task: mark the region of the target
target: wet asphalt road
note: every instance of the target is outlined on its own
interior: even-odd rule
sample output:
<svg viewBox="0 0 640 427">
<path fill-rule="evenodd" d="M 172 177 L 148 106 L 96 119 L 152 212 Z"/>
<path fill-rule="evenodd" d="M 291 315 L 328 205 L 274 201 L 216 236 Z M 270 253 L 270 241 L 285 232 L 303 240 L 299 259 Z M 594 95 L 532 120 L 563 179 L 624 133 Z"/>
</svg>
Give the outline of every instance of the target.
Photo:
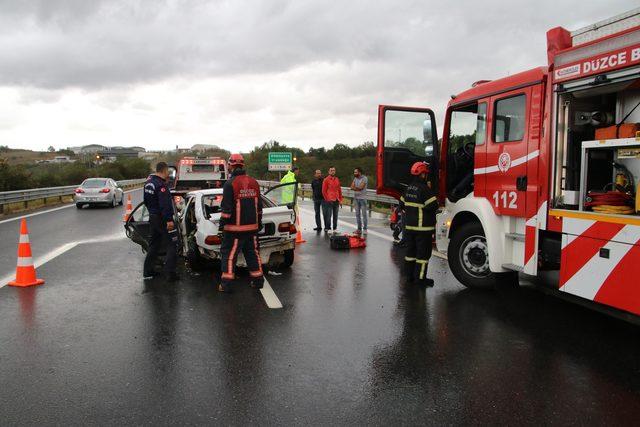
<svg viewBox="0 0 640 427">
<path fill-rule="evenodd" d="M 28 218 L 36 257 L 63 244 L 99 236 L 111 237 L 103 242 L 79 244 L 37 269 L 47 283 L 39 288 L 0 288 L 0 415 L 2 425 L 83 424 L 429 424 L 636 424 L 640 416 L 640 328 L 538 292 L 529 286 L 485 292 L 467 290 L 453 279 L 444 260 L 433 258 L 428 271 L 437 286 L 426 291 L 404 282 L 399 273 L 403 255 L 377 234 L 369 236 L 367 249 L 340 253 L 329 250 L 327 238 L 311 231 L 310 214 L 302 210 L 305 243 L 298 248 L 293 269 L 267 277 L 284 308 L 271 311 L 260 294 L 239 279 L 233 296 L 214 291 L 215 271 L 195 276 L 185 270 L 175 286 L 158 279 L 145 284 L 141 279 L 142 251 L 122 235 L 121 209 L 81 211 L 71 208 Z M 0 223 L 3 270 L 7 259 L 15 256 L 18 222 Z M 371 228 L 388 236 L 388 227 L 378 219 Z M 342 210 L 342 217 L 350 221 L 348 209 Z"/>
</svg>

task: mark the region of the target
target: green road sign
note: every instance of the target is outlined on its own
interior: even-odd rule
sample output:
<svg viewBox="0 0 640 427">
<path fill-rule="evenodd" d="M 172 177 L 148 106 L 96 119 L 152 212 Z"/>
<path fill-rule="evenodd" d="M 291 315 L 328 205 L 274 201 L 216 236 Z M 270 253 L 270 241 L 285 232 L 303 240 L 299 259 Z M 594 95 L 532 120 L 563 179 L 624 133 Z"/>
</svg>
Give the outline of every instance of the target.
<svg viewBox="0 0 640 427">
<path fill-rule="evenodd" d="M 268 171 L 286 171 L 291 169 L 292 165 L 292 153 L 288 152 L 268 152 Z"/>
</svg>

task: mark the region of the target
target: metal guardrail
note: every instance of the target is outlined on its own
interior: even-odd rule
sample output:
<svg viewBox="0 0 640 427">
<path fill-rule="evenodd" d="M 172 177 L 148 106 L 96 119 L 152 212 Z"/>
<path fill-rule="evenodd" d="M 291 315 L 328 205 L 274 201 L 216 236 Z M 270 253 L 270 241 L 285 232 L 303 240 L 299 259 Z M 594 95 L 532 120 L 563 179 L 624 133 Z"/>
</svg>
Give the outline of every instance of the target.
<svg viewBox="0 0 640 427">
<path fill-rule="evenodd" d="M 60 197 L 74 194 L 75 190 L 80 185 L 74 185 L 70 186 L 50 187 L 45 188 L 29 189 L 12 191 L 0 192 L 0 212 L 2 212 L 2 206 L 7 204 L 31 201 L 54 197 Z M 117 181 L 118 186 L 129 186 L 143 183 L 147 178 L 142 179 L 134 179 Z"/>
<path fill-rule="evenodd" d="M 375 190 L 371 189 L 367 189 L 365 198 L 369 201 L 379 202 L 380 203 L 394 205 L 398 204 L 397 200 L 389 196 L 377 194 Z M 277 181 L 258 181 L 258 182 L 260 186 L 266 189 L 271 188 L 275 186 L 282 184 Z M 299 193 L 304 200 L 304 196 L 300 192 L 308 192 L 312 191 L 311 184 L 302 183 L 298 185 Z M 343 197 L 352 199 L 354 196 L 354 191 L 347 187 L 341 187 L 342 191 Z"/>
</svg>

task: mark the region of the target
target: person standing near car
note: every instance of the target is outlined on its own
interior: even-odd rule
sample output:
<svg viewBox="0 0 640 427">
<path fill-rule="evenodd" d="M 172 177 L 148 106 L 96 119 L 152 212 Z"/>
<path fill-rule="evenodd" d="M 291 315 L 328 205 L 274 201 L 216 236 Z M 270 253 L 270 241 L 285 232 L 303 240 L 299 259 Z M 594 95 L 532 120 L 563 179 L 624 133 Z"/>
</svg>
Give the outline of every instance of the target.
<svg viewBox="0 0 640 427">
<path fill-rule="evenodd" d="M 355 206 L 355 211 L 357 223 L 357 234 L 367 233 L 368 217 L 368 204 L 366 198 L 366 192 L 368 185 L 368 179 L 359 166 L 354 169 L 354 178 L 350 187 L 353 192 L 354 190 L 354 197 L 353 201 Z"/>
<path fill-rule="evenodd" d="M 316 228 L 314 228 L 314 231 L 322 231 L 321 215 L 323 198 L 322 188 L 323 184 L 322 172 L 318 168 L 315 172 L 314 178 L 311 183 L 314 208 L 315 216 Z"/>
<path fill-rule="evenodd" d="M 323 213 L 325 225 L 325 232 L 329 232 L 331 225 L 334 233 L 337 229 L 338 211 L 343 199 L 339 179 L 336 175 L 336 171 L 335 167 L 331 166 L 328 171 L 329 175 L 323 180 L 322 190 L 323 196 Z"/>
<path fill-rule="evenodd" d="M 400 200 L 399 208 L 405 212 L 405 221 L 403 237 L 406 241 L 407 245 L 405 257 L 405 272 L 409 280 L 430 287 L 434 285 L 433 280 L 426 277 L 428 263 L 431 256 L 436 218 L 436 213 L 438 206 L 437 198 L 427 183 L 427 178 L 429 171 L 427 162 L 417 162 L 412 165 L 410 172 L 414 177 Z"/>
<path fill-rule="evenodd" d="M 154 268 L 157 256 L 164 240 L 166 244 L 166 255 L 164 268 L 168 281 L 175 281 L 178 277 L 176 273 L 176 263 L 178 239 L 177 230 L 174 221 L 174 208 L 171 194 L 167 186 L 167 179 L 169 175 L 168 164 L 160 161 L 156 166 L 156 172 L 149 176 L 144 186 L 143 201 L 149 213 L 149 221 L 151 237 L 143 268 L 143 278 L 148 279 L 158 274 Z"/>
<path fill-rule="evenodd" d="M 221 248 L 221 281 L 217 288 L 221 292 L 229 293 L 232 291 L 230 286 L 235 277 L 234 271 L 239 251 L 243 253 L 250 274 L 252 287 L 258 289 L 263 287 L 264 280 L 257 235 L 262 226 L 262 212 L 263 208 L 259 185 L 255 179 L 247 175 L 244 168 L 244 157 L 240 154 L 232 154 L 228 162 L 231 173 L 230 179 L 225 182 L 223 189 L 223 197 L 221 203 L 220 229 L 223 233 Z"/>
<path fill-rule="evenodd" d="M 288 171 L 280 181 L 281 184 L 293 183 L 297 182 L 298 177 L 299 173 L 299 169 L 296 165 L 290 170 Z M 282 193 L 282 203 L 289 204 L 294 202 L 295 194 L 295 190 L 294 185 L 290 185 L 283 188 Z"/>
</svg>

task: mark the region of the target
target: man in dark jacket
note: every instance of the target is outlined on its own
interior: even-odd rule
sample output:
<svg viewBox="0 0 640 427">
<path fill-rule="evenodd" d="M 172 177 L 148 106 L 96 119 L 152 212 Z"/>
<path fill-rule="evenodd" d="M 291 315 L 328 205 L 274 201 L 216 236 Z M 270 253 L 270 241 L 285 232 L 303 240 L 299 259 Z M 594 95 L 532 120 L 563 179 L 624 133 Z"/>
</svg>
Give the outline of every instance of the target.
<svg viewBox="0 0 640 427">
<path fill-rule="evenodd" d="M 425 162 L 415 162 L 411 169 L 411 173 L 414 177 L 413 181 L 407 188 L 404 195 L 401 199 L 399 208 L 405 211 L 405 237 L 407 244 L 407 249 L 405 257 L 405 271 L 409 280 L 418 282 L 420 284 L 430 287 L 434 285 L 433 280 L 426 277 L 428 262 L 431 256 L 436 218 L 436 212 L 438 205 L 437 198 L 427 184 L 428 166 Z"/>
<path fill-rule="evenodd" d="M 312 188 L 315 216 L 316 228 L 313 229 L 316 231 L 321 231 L 322 229 L 321 217 L 322 203 L 324 199 L 322 192 L 323 179 L 322 175 L 321 170 L 316 170 L 314 178 L 311 184 Z"/>
<path fill-rule="evenodd" d="M 223 189 L 223 198 L 221 202 L 221 209 L 220 230 L 224 232 L 221 247 L 221 282 L 218 286 L 219 292 L 231 292 L 230 286 L 235 277 L 234 271 L 238 253 L 242 251 L 250 273 L 252 287 L 258 289 L 263 287 L 264 280 L 259 250 L 257 235 L 262 226 L 262 212 L 263 208 L 259 185 L 255 179 L 245 174 L 243 156 L 239 154 L 231 154 L 228 164 L 231 170 L 231 178 L 225 182 Z"/>
<path fill-rule="evenodd" d="M 177 231 L 174 221 L 174 208 L 171 194 L 166 184 L 169 175 L 168 166 L 165 162 L 159 162 L 156 166 L 156 173 L 149 176 L 144 186 L 143 201 L 149 213 L 149 220 L 151 236 L 148 250 L 144 262 L 143 275 L 146 280 L 158 274 L 153 270 L 156 259 L 164 239 L 166 245 L 166 255 L 164 267 L 168 280 L 173 281 L 177 280 L 176 269 L 176 259 L 178 239 Z"/>
</svg>

